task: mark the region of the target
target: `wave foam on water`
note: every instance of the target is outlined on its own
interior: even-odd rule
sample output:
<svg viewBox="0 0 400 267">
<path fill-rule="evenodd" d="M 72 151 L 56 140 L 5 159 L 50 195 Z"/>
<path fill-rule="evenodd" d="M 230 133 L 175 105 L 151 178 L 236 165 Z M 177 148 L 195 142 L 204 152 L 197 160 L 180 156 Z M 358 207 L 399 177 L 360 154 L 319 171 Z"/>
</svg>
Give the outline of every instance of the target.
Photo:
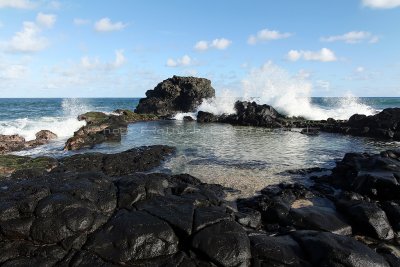
<svg viewBox="0 0 400 267">
<path fill-rule="evenodd" d="M 64 139 L 73 136 L 74 132 L 87 123 L 83 121 L 78 121 L 77 116 L 85 112 L 92 110 L 91 106 L 86 104 L 84 100 L 76 99 L 63 99 L 61 104 L 62 110 L 61 115 L 52 117 L 53 116 L 48 116 L 37 118 L 22 118 L 14 120 L 10 120 L 0 121 L 0 134 L 7 135 L 18 134 L 22 136 L 27 140 L 31 140 L 35 139 L 35 134 L 41 130 L 49 130 L 58 135 L 58 139 Z"/>
<path fill-rule="evenodd" d="M 281 113 L 291 117 L 303 117 L 308 119 L 319 120 L 330 118 L 339 119 L 347 119 L 352 115 L 357 113 L 359 114 L 372 115 L 377 112 L 374 108 L 364 103 L 358 98 L 349 93 L 333 102 L 329 100 L 329 104 L 323 106 L 312 103 L 311 96 L 313 87 L 311 81 L 303 77 L 298 76 L 291 76 L 287 71 L 271 62 L 268 62 L 259 68 L 252 69 L 242 83 L 243 92 L 242 96 L 238 98 L 232 97 L 233 93 L 225 92 L 222 95 L 212 99 L 204 101 L 198 110 L 209 112 L 217 115 L 234 113 L 234 102 L 239 99 L 249 101 L 255 101 L 260 104 L 267 104 L 272 106 L 277 109 Z"/>
</svg>

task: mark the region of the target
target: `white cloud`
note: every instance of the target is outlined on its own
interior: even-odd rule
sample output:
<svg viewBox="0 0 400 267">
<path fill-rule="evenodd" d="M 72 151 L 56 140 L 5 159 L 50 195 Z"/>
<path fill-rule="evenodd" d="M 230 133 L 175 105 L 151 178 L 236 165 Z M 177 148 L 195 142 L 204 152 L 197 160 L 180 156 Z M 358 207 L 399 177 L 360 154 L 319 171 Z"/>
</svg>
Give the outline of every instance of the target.
<svg viewBox="0 0 400 267">
<path fill-rule="evenodd" d="M 48 46 L 48 40 L 40 35 L 41 29 L 33 22 L 24 22 L 22 30 L 16 33 L 5 45 L 6 51 L 11 52 L 17 52 L 28 53 L 40 51 L 44 49 Z"/>
<path fill-rule="evenodd" d="M 212 41 L 208 41 L 202 40 L 196 43 L 194 47 L 195 50 L 200 51 L 205 51 L 209 49 L 214 48 L 220 50 L 224 50 L 228 48 L 232 43 L 232 41 L 228 39 L 224 38 L 217 38 Z"/>
<path fill-rule="evenodd" d="M 52 14 L 50 14 L 38 13 L 37 17 L 36 18 L 37 23 L 42 26 L 49 28 L 53 27 L 56 21 L 56 15 Z"/>
<path fill-rule="evenodd" d="M 219 38 L 221 39 L 214 39 L 211 44 L 210 46 L 217 49 L 222 50 L 227 49 L 225 48 L 229 47 L 232 42 L 232 41 L 229 40 L 224 38 Z"/>
<path fill-rule="evenodd" d="M 291 34 L 293 33 L 282 33 L 278 31 L 274 30 L 264 29 L 262 30 L 261 30 L 254 35 L 250 35 L 248 39 L 248 44 L 253 45 L 254 45 L 259 42 L 263 42 L 288 38 L 293 35 Z"/>
<path fill-rule="evenodd" d="M 179 58 L 175 60 L 171 58 L 168 59 L 166 63 L 166 66 L 171 67 L 175 67 L 188 66 L 192 64 L 192 59 L 187 55 L 185 55 L 181 58 Z"/>
<path fill-rule="evenodd" d="M 124 55 L 124 51 L 122 50 L 116 50 L 115 53 L 115 57 L 114 61 L 110 62 L 103 62 L 98 58 L 91 58 L 87 56 L 82 57 L 80 63 L 80 67 L 87 70 L 110 70 L 119 68 L 125 64 L 126 63 L 126 59 Z"/>
<path fill-rule="evenodd" d="M 371 8 L 378 9 L 389 9 L 393 8 L 400 7 L 400 0 L 362 0 L 363 5 Z"/>
<path fill-rule="evenodd" d="M 325 48 L 320 49 L 322 50 L 317 51 L 313 51 L 293 50 L 289 51 L 287 55 L 287 59 L 291 61 L 297 61 L 301 59 L 308 61 L 332 62 L 337 60 L 335 53 L 329 49 Z"/>
<path fill-rule="evenodd" d="M 291 61 L 296 61 L 300 59 L 302 55 L 303 54 L 299 51 L 295 50 L 292 50 L 288 52 L 287 58 Z"/>
<path fill-rule="evenodd" d="M 197 42 L 194 47 L 194 49 L 200 51 L 204 51 L 208 49 L 209 47 L 209 45 L 207 41 L 202 40 L 202 41 Z"/>
<path fill-rule="evenodd" d="M 128 25 L 121 22 L 112 22 L 109 18 L 105 17 L 107 18 L 103 18 L 96 22 L 95 23 L 94 27 L 96 31 L 100 32 L 104 32 L 119 31 L 125 28 Z"/>
<path fill-rule="evenodd" d="M 359 43 L 366 41 L 370 43 L 375 43 L 379 41 L 379 37 L 372 34 L 373 33 L 362 31 L 352 31 L 341 35 L 331 36 L 327 37 L 323 37 L 322 36 L 321 41 L 326 42 L 331 42 L 342 41 L 346 43 L 352 44 Z"/>
<path fill-rule="evenodd" d="M 74 24 L 78 26 L 85 25 L 89 24 L 90 22 L 90 20 L 78 18 L 74 18 L 73 21 Z"/>
<path fill-rule="evenodd" d="M 26 0 L 0 0 L 0 8 L 7 8 L 26 9 L 31 9 L 35 7 L 36 6 L 32 1 Z"/>
</svg>

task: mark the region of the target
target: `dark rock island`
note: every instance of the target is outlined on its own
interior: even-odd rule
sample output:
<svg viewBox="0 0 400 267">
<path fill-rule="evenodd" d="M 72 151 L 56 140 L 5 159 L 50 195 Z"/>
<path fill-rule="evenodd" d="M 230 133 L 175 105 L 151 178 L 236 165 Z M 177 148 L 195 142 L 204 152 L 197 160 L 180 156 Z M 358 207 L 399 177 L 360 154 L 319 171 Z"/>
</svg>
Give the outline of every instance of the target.
<svg viewBox="0 0 400 267">
<path fill-rule="evenodd" d="M 155 115 L 168 117 L 180 112 L 194 112 L 204 99 L 215 97 L 215 90 L 211 85 L 211 81 L 205 78 L 185 77 L 174 76 L 171 78 L 167 79 L 160 83 L 152 90 L 148 90 L 146 93 L 146 98 L 141 99 L 135 111 L 136 113 L 143 114 L 155 114 Z"/>
</svg>

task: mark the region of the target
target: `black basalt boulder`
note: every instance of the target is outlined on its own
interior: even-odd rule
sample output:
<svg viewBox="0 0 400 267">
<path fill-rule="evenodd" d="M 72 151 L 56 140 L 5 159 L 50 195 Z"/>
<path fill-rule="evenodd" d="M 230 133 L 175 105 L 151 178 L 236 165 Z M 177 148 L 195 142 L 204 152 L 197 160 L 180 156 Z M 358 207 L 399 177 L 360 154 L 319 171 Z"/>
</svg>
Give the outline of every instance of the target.
<svg viewBox="0 0 400 267">
<path fill-rule="evenodd" d="M 135 111 L 136 113 L 143 114 L 141 113 L 153 114 L 161 116 L 170 116 L 180 112 L 194 112 L 199 105 L 203 102 L 203 99 L 211 98 L 215 96 L 215 91 L 211 84 L 210 80 L 204 78 L 172 76 L 174 77 L 167 79 L 160 83 L 152 90 L 148 90 L 146 93 L 146 98 L 141 99 Z"/>
</svg>

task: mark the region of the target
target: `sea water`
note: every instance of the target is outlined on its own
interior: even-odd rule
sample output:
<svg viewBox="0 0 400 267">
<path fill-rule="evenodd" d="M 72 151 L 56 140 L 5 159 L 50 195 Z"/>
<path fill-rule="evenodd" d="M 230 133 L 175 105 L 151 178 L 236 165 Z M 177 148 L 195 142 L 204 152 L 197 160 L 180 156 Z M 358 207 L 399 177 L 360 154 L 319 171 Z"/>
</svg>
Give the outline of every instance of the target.
<svg viewBox="0 0 400 267">
<path fill-rule="evenodd" d="M 185 122 L 181 120 L 167 121 L 140 122 L 129 125 L 127 133 L 123 135 L 121 143 L 103 143 L 92 149 L 84 149 L 80 151 L 63 151 L 63 146 L 67 138 L 85 123 L 77 120 L 77 115 L 94 110 L 110 113 L 119 108 L 133 110 L 138 103 L 139 98 L 94 98 L 92 99 L 0 99 L 0 134 L 19 134 L 28 139 L 34 139 L 34 135 L 37 131 L 45 129 L 55 132 L 60 138 L 47 145 L 30 150 L 15 153 L 15 154 L 32 156 L 49 155 L 60 157 L 76 153 L 91 152 L 113 153 L 144 145 L 164 144 L 177 147 L 177 153 L 165 162 L 157 171 L 172 173 L 189 173 L 207 182 L 221 184 L 241 190 L 243 195 L 250 195 L 267 185 L 282 182 L 290 182 L 304 177 L 288 176 L 283 173 L 287 170 L 316 167 L 332 167 L 346 152 L 365 152 L 376 153 L 382 150 L 400 146 L 399 142 L 379 141 L 367 138 L 347 136 L 336 134 L 322 133 L 318 136 L 308 136 L 300 134 L 297 130 L 287 131 L 250 127 L 233 126 L 226 124 L 199 124 L 195 122 Z M 373 113 L 389 107 L 400 107 L 400 98 L 364 98 L 350 99 L 346 98 L 310 98 L 310 104 L 313 109 L 326 111 L 326 116 L 342 116 L 346 108 L 346 104 L 352 106 L 354 101 Z M 214 105 L 214 112 L 220 112 Z M 214 103 L 222 100 L 215 98 Z M 208 103 L 208 107 L 212 108 L 212 103 Z M 225 99 L 224 103 L 230 103 Z"/>
</svg>

